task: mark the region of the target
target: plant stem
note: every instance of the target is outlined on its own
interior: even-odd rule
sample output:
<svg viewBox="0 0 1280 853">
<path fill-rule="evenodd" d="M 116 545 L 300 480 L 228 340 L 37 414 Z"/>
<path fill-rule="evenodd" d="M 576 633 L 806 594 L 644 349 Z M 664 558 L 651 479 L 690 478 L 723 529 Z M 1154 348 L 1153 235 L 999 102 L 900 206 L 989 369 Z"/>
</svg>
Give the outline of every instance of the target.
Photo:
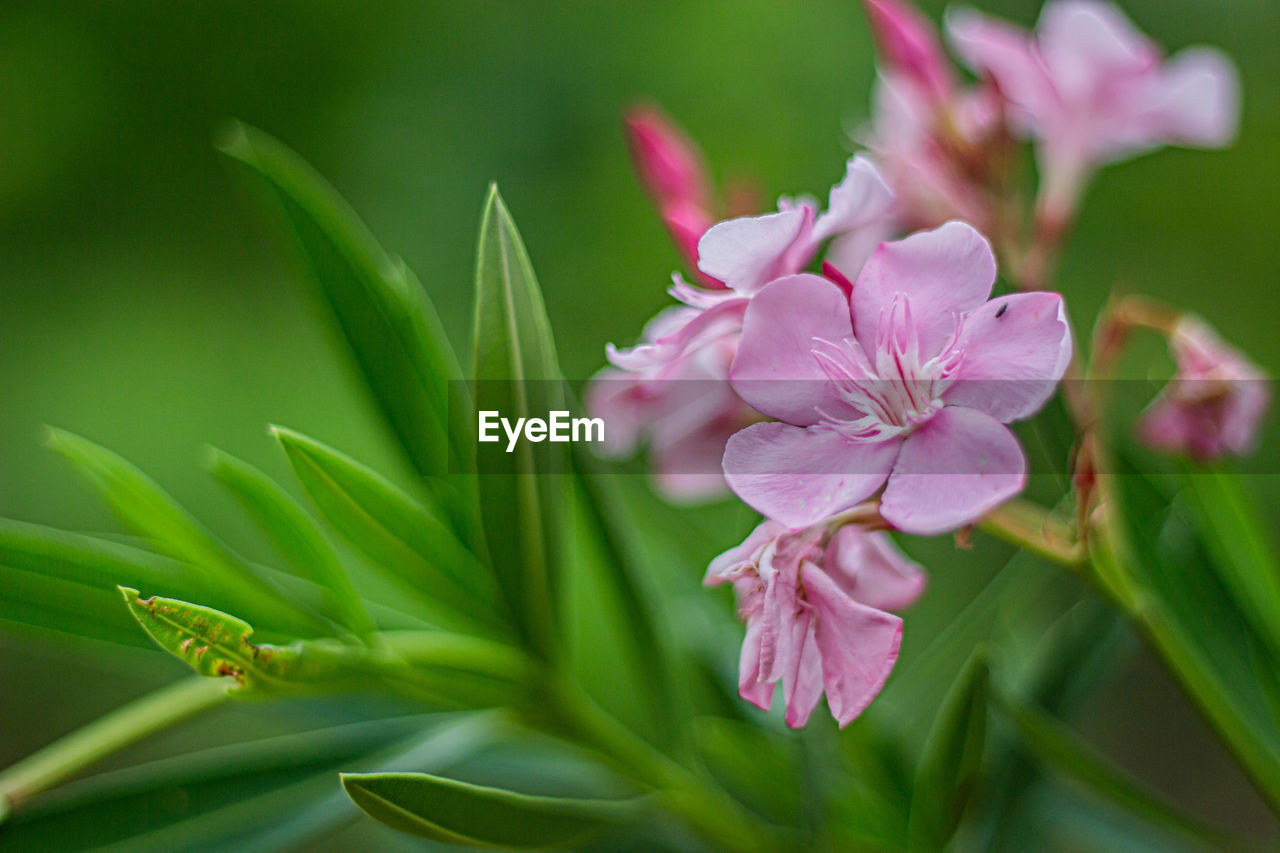
<svg viewBox="0 0 1280 853">
<path fill-rule="evenodd" d="M 1046 510 L 1028 501 L 1015 499 L 991 511 L 978 522 L 979 529 L 1032 552 L 1043 558 L 1072 568 L 1082 565 L 1087 558 L 1087 552 L 1070 527 Z"/>
<path fill-rule="evenodd" d="M 665 808 L 680 817 L 693 829 L 725 850 L 764 853 L 786 848 L 775 829 L 721 790 L 713 781 L 703 779 L 669 757 L 627 728 L 598 706 L 594 700 L 568 679 L 561 679 L 555 692 L 556 713 L 564 724 L 585 743 L 599 749 L 615 761 L 618 770 L 657 791 Z"/>
<path fill-rule="evenodd" d="M 0 773 L 0 821 L 30 797 L 57 784 L 104 757 L 195 713 L 218 704 L 227 698 L 228 680 L 196 676 L 176 683 L 140 698 L 105 715 L 36 752 Z"/>
</svg>

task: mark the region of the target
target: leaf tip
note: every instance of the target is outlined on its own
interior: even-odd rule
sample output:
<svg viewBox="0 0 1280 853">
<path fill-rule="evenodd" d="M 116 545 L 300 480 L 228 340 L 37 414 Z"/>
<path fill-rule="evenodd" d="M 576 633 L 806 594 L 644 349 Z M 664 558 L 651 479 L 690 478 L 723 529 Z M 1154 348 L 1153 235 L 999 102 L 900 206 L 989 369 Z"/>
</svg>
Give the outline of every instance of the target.
<svg viewBox="0 0 1280 853">
<path fill-rule="evenodd" d="M 252 146 L 246 125 L 236 119 L 227 119 L 214 131 L 213 142 L 215 148 L 227 155 L 242 160 L 246 160 L 252 155 Z"/>
</svg>

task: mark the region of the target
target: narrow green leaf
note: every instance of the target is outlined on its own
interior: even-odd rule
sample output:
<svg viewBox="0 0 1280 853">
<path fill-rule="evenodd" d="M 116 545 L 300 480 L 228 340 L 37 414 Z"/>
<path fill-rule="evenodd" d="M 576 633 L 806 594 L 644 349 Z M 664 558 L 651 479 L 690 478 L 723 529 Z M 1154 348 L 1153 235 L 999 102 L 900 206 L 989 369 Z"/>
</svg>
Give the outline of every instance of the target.
<svg viewBox="0 0 1280 853">
<path fill-rule="evenodd" d="M 988 667 L 982 647 L 978 648 L 952 686 L 937 715 L 927 738 L 917 771 L 908 826 L 908 846 L 914 850 L 939 850 L 944 848 L 959 826 L 976 793 L 986 736 Z"/>
<path fill-rule="evenodd" d="M 478 249 L 475 319 L 474 397 L 477 411 L 491 411 L 514 422 L 516 418 L 547 417 L 549 412 L 566 410 L 565 395 L 552 335 L 538 283 L 518 231 L 495 186 L 490 189 L 481 224 Z M 564 501 L 562 476 L 567 470 L 563 444 L 521 441 L 509 453 L 503 442 L 481 444 L 477 455 L 483 527 L 492 562 L 526 640 L 545 654 L 550 647 L 553 634 L 551 571 L 556 562 L 557 511 Z"/>
<path fill-rule="evenodd" d="M 47 444 L 71 461 L 123 522 L 143 536 L 151 539 L 169 555 L 190 563 L 207 572 L 211 583 L 227 587 L 236 597 L 257 597 L 271 606 L 273 624 L 299 635 L 326 634 L 329 629 L 323 620 L 293 602 L 242 558 L 228 548 L 152 480 L 123 458 L 87 440 L 58 429 L 49 429 Z"/>
<path fill-rule="evenodd" d="M 455 535 L 445 520 L 368 468 L 318 441 L 279 426 L 270 429 L 280 444 L 297 478 L 322 517 L 340 534 L 398 584 L 423 609 L 428 619 L 443 627 L 465 631 L 500 632 L 505 622 L 504 608 L 492 575 Z"/>
<path fill-rule="evenodd" d="M 220 148 L 261 175 L 280 204 L 304 265 L 331 310 L 376 402 L 416 469 L 425 477 L 434 478 L 473 471 L 474 449 L 469 430 L 472 415 L 462 392 L 462 373 L 434 308 L 423 289 L 402 262 L 388 258 L 364 224 L 334 189 L 294 152 L 259 130 L 235 123 Z M 447 491 L 463 483 L 447 486 L 435 478 L 432 484 Z"/>
<path fill-rule="evenodd" d="M 217 449 L 210 448 L 207 463 L 212 474 L 227 487 L 299 574 L 314 581 L 329 594 L 342 622 L 357 635 L 364 635 L 373 630 L 373 624 L 338 557 L 313 519 L 292 496 L 258 469 Z"/>
<path fill-rule="evenodd" d="M 634 817 L 640 809 L 637 801 L 574 799 L 527 795 L 421 773 L 382 773 L 378 774 L 342 774 L 342 784 L 348 795 L 365 813 L 392 828 L 440 842 L 467 846 L 524 849 L 578 845 L 607 829 Z"/>
<path fill-rule="evenodd" d="M 720 717 L 700 717 L 695 720 L 694 739 L 699 756 L 719 783 L 735 797 L 769 819 L 784 825 L 798 825 L 804 807 L 805 783 L 801 772 L 796 740 L 778 735 L 751 724 Z"/>
<path fill-rule="evenodd" d="M 259 690 L 292 692 L 303 689 L 359 683 L 358 670 L 350 664 L 350 657 L 358 651 L 327 643 L 301 642 L 288 646 L 251 643 L 253 628 L 241 619 L 211 608 L 156 596 L 142 600 L 137 590 L 120 586 L 120 591 L 132 615 L 159 646 L 185 662 L 199 673 L 209 677 L 234 679 L 237 691 Z"/>
<path fill-rule="evenodd" d="M 1047 714 L 1000 691 L 992 691 L 992 698 L 997 708 L 1013 723 L 1023 745 L 1040 762 L 1082 785 L 1113 806 L 1122 809 L 1158 827 L 1216 849 L 1243 849 L 1244 842 L 1180 812 L 1102 756 L 1090 745 Z"/>
<path fill-rule="evenodd" d="M 1109 584 L 1152 641 L 1162 659 L 1202 709 L 1273 807 L 1280 811 L 1280 718 L 1275 701 L 1280 694 L 1280 672 L 1268 643 L 1256 633 L 1218 573 L 1198 532 L 1170 493 L 1163 490 L 1125 455 L 1116 460 L 1119 476 L 1113 477 L 1117 506 L 1100 531 L 1092 553 L 1097 573 Z"/>
<path fill-rule="evenodd" d="M 1257 511 L 1258 501 L 1246 494 L 1240 478 L 1227 472 L 1190 470 L 1180 478 L 1184 496 L 1192 510 L 1198 531 L 1221 580 L 1258 635 L 1269 643 L 1273 654 L 1280 657 L 1280 559 Z"/>
</svg>

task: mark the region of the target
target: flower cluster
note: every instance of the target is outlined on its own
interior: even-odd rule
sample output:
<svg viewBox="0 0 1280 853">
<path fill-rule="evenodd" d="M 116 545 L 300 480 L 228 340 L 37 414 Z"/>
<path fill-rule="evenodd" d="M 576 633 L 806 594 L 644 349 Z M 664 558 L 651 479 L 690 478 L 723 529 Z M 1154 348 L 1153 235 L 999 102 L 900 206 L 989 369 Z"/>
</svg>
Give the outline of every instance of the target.
<svg viewBox="0 0 1280 853">
<path fill-rule="evenodd" d="M 1166 144 L 1224 146 L 1234 134 L 1238 101 L 1234 69 L 1216 50 L 1189 49 L 1168 60 L 1112 5 L 1084 0 L 1049 0 L 1033 35 L 965 9 L 948 13 L 946 31 L 953 50 L 980 79 L 961 85 L 934 28 L 900 0 L 863 0 L 881 60 L 863 154 L 854 155 L 822 208 L 810 197 L 781 198 L 775 211 L 714 221 L 715 196 L 697 150 L 675 126 L 650 107 L 630 114 L 626 125 L 638 172 L 695 279 L 676 274 L 669 292 L 680 304 L 658 314 L 632 349 L 607 348 L 609 364 L 588 386 L 588 406 L 609 424 L 610 451 L 622 456 L 647 443 L 658 490 L 676 500 L 704 499 L 730 491 L 766 518 L 745 540 L 712 561 L 706 583 L 733 585 L 746 632 L 740 663 L 740 695 L 765 709 L 782 681 L 788 725 L 804 725 L 822 694 L 841 726 L 856 717 L 880 691 L 897 658 L 903 623 L 894 614 L 921 594 L 925 577 L 880 527 L 918 535 L 942 534 L 974 524 L 1024 490 L 1028 463 L 1009 423 L 1033 417 L 1055 393 L 1076 356 L 1063 297 L 1041 289 L 1053 252 L 1075 212 L 1085 181 L 1099 166 Z M 1268 403 L 1260 372 L 1198 321 L 1186 319 L 1167 330 L 1179 375 L 1145 414 L 1139 431 L 1152 445 L 1201 457 L 1245 450 Z M 1018 160 L 1023 140 L 1032 141 L 1040 176 L 1036 203 L 1027 209 Z M 995 294 L 998 255 L 1008 289 Z"/>
</svg>

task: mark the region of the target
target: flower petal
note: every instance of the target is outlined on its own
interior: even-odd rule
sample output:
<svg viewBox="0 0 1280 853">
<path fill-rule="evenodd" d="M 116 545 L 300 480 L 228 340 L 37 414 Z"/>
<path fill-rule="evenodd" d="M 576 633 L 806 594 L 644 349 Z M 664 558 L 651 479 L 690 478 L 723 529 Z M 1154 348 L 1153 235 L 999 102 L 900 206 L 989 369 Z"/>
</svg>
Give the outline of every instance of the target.
<svg viewBox="0 0 1280 853">
<path fill-rule="evenodd" d="M 765 516 L 792 528 L 807 526 L 854 505 L 873 494 L 885 480 L 898 454 L 899 442 L 894 440 L 871 443 L 856 443 L 835 431 L 821 426 L 805 428 L 775 422 L 752 425 L 731 437 L 725 449 L 724 470 L 731 489 L 744 501 Z"/>
<path fill-rule="evenodd" d="M 984 412 L 1005 423 L 1030 417 L 1043 406 L 1052 395 L 1070 360 L 1072 342 L 1062 297 L 1053 293 L 1026 293 L 1006 296 L 991 300 L 966 317 L 958 342 L 965 355 L 944 398 L 949 404 L 973 408 Z"/>
<path fill-rule="evenodd" d="M 701 272 L 722 282 L 728 287 L 745 295 L 754 293 L 774 279 L 799 269 L 783 269 L 782 265 L 794 254 L 793 247 L 807 240 L 812 226 L 812 208 L 802 206 L 760 216 L 735 218 L 713 225 L 698 242 L 698 267 Z"/>
<path fill-rule="evenodd" d="M 1239 118 L 1240 97 L 1238 73 L 1232 62 L 1222 52 L 1209 48 L 1191 48 L 1182 51 L 1166 63 L 1160 70 L 1158 90 L 1152 99 L 1138 107 L 1147 134 L 1153 142 L 1162 141 L 1206 147 L 1221 147 L 1229 144 L 1235 137 Z"/>
<path fill-rule="evenodd" d="M 820 241 L 837 234 L 854 230 L 870 224 L 885 214 L 893 204 L 893 193 L 868 157 L 860 155 L 849 160 L 845 178 L 830 191 L 827 211 L 818 218 L 813 228 L 813 240 Z"/>
<path fill-rule="evenodd" d="M 1026 461 L 1017 440 L 1007 428 L 992 417 L 974 409 L 952 406 L 943 409 L 906 439 L 882 497 L 881 514 L 898 529 L 920 535 L 940 534 L 972 522 L 989 510 L 1018 494 L 1026 484 Z"/>
<path fill-rule="evenodd" d="M 832 579 L 814 565 L 807 563 L 802 567 L 802 578 L 814 615 L 813 632 L 821 659 L 822 678 L 831 711 L 841 728 L 858 716 L 880 692 L 897 659 L 902 635 L 902 621 L 899 617 L 856 602 L 847 596 Z"/>
<path fill-rule="evenodd" d="M 918 232 L 902 240 L 882 243 L 865 264 L 855 283 L 852 298 L 854 334 L 864 347 L 873 347 L 881 312 L 888 309 L 895 294 L 903 292 L 908 298 L 919 338 L 921 357 L 927 359 L 938 353 L 955 329 L 955 316 L 975 309 L 987 300 L 996 276 L 995 258 L 986 239 L 968 224 L 953 220 L 931 231 Z M 874 363 L 875 352 L 867 351 Z"/>
<path fill-rule="evenodd" d="M 1045 5 L 1035 29 L 1039 52 L 1061 93 L 1068 98 L 1086 98 L 1099 87 L 1126 75 L 1138 75 L 1150 69 L 1160 60 L 1159 51 L 1114 4 L 1090 0 L 1056 0 Z"/>
<path fill-rule="evenodd" d="M 786 704 L 785 721 L 791 728 L 799 728 L 806 725 L 823 692 L 823 665 L 814 632 L 812 611 L 805 611 L 796 621 L 794 626 L 799 652 L 794 660 L 794 668 L 784 676 L 784 697 Z"/>
<path fill-rule="evenodd" d="M 775 683 L 761 680 L 760 665 L 760 637 L 762 625 L 759 619 L 753 619 L 748 622 L 740 657 L 739 692 L 743 699 L 766 711 L 770 708 Z"/>
<path fill-rule="evenodd" d="M 769 284 L 752 299 L 744 317 L 743 330 L 730 372 L 732 386 L 746 402 L 763 414 L 805 427 L 819 420 L 818 408 L 827 403 L 834 403 L 831 387 L 813 351 L 815 338 L 839 342 L 852 336 L 847 300 L 837 284 L 810 273 L 784 277 Z"/>
<path fill-rule="evenodd" d="M 1045 110 L 1053 108 L 1057 101 L 1057 95 L 1047 69 L 1034 46 L 1029 33 L 1017 27 L 985 16 L 969 8 L 951 8 L 945 14 L 945 27 L 950 41 L 958 57 L 975 72 L 992 76 L 1002 95 L 1023 111 L 1033 120 Z"/>
<path fill-rule="evenodd" d="M 926 586 L 926 576 L 922 568 L 902 553 L 886 533 L 862 529 L 855 525 L 845 525 L 833 536 L 826 550 L 822 564 L 825 571 L 853 600 L 876 609 L 894 611 L 906 608 L 917 600 Z"/>
</svg>

